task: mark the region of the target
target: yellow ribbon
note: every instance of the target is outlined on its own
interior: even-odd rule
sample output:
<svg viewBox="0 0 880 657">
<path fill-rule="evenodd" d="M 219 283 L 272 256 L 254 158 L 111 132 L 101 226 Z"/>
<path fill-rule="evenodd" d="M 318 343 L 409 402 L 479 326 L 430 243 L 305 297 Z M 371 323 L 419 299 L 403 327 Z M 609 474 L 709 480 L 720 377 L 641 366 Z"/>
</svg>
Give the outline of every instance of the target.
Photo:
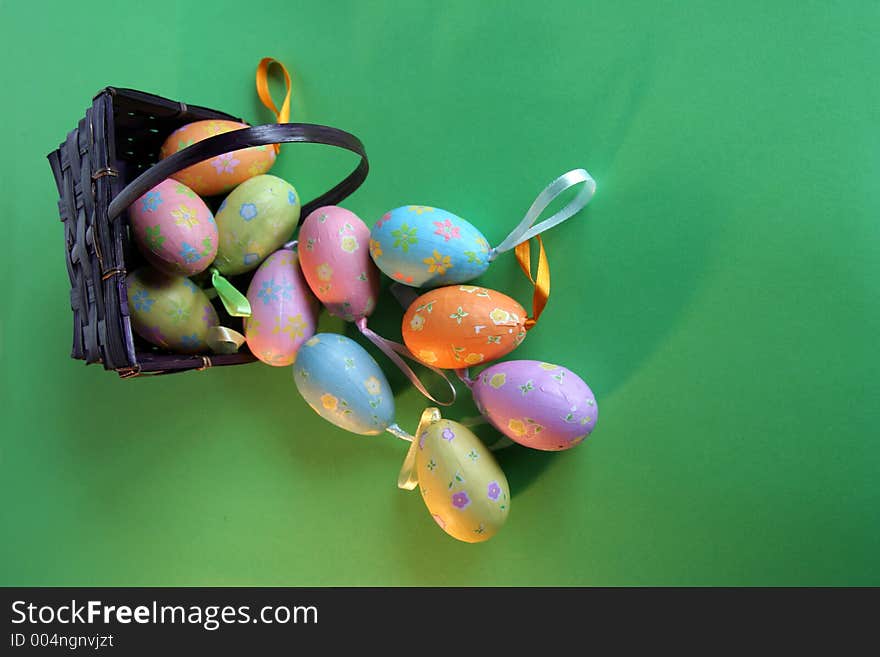
<svg viewBox="0 0 880 657">
<path fill-rule="evenodd" d="M 526 330 L 531 329 L 537 322 L 547 303 L 550 293 L 550 274 L 549 263 L 541 237 L 539 235 L 534 238 L 538 242 L 539 254 L 537 268 L 537 274 L 534 279 L 531 272 L 530 240 L 519 244 L 515 248 L 515 254 L 521 268 L 534 287 L 532 317 L 527 318 L 525 325 Z"/>
<path fill-rule="evenodd" d="M 257 68 L 256 75 L 256 86 L 258 95 L 263 105 L 273 113 L 276 117 L 277 123 L 290 123 L 291 78 L 285 66 L 280 62 L 272 58 L 266 57 L 261 60 Z M 276 106 L 271 96 L 268 84 L 268 70 L 272 64 L 278 65 L 284 77 L 286 89 L 286 93 L 280 111 Z M 276 154 L 280 151 L 280 144 L 273 144 Z"/>
<path fill-rule="evenodd" d="M 241 346 L 245 343 L 246 339 L 241 333 L 223 326 L 213 326 L 208 329 L 206 340 L 212 351 L 216 354 L 232 354 L 237 352 Z"/>
<path fill-rule="evenodd" d="M 424 410 L 398 476 L 398 488 L 406 490 L 413 490 L 418 484 L 418 475 L 416 467 L 416 459 L 418 448 L 418 444 L 422 433 L 432 424 L 442 419 L 439 409 L 431 407 Z"/>
</svg>

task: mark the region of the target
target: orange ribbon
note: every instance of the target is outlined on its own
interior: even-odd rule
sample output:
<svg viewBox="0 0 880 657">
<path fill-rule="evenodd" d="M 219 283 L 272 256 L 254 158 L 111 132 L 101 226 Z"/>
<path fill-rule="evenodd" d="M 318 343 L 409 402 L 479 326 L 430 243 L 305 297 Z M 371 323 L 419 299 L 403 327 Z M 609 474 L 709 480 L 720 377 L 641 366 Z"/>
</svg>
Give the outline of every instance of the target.
<svg viewBox="0 0 880 657">
<path fill-rule="evenodd" d="M 527 318 L 525 325 L 526 330 L 531 329 L 537 322 L 547 303 L 550 293 L 550 275 L 549 264 L 541 237 L 539 234 L 536 238 L 539 249 L 539 254 L 537 266 L 537 274 L 534 278 L 531 272 L 530 239 L 515 246 L 515 254 L 521 268 L 534 287 L 532 317 Z"/>
<path fill-rule="evenodd" d="M 258 95 L 264 106 L 272 112 L 276 117 L 277 123 L 290 123 L 291 78 L 287 70 L 283 64 L 277 60 L 268 57 L 262 59 L 257 67 L 256 76 L 256 86 Z M 276 107 L 270 93 L 268 83 L 268 70 L 272 64 L 277 65 L 281 70 L 285 81 L 286 93 L 280 110 Z M 273 144 L 276 154 L 280 151 L 280 144 Z"/>
</svg>

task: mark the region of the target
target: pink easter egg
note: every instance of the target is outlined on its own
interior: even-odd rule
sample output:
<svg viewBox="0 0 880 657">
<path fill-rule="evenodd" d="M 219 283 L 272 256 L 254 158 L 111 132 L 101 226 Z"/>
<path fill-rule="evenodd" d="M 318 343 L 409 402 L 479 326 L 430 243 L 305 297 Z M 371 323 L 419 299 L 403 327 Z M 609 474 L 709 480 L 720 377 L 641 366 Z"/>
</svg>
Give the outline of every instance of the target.
<svg viewBox="0 0 880 657">
<path fill-rule="evenodd" d="M 132 238 L 149 262 L 156 268 L 170 275 L 191 276 L 205 270 L 215 258 L 219 244 L 217 227 L 213 215 L 202 199 L 184 184 L 172 179 L 166 179 L 134 202 L 128 211 L 129 215 Z"/>
<path fill-rule="evenodd" d="M 343 208 L 335 206 L 324 206 L 316 209 L 306 217 L 300 229 L 298 246 L 303 273 L 311 289 L 332 315 L 351 321 L 369 316 L 375 307 L 380 281 L 380 273 L 370 256 L 370 230 L 358 216 Z"/>
<path fill-rule="evenodd" d="M 272 366 L 283 366 L 293 364 L 299 347 L 315 333 L 319 308 L 318 303 L 310 291 L 302 274 L 296 252 L 288 249 L 281 249 L 269 256 L 256 271 L 248 288 L 247 296 L 253 315 L 245 320 L 245 336 L 251 352 L 262 361 Z"/>
</svg>

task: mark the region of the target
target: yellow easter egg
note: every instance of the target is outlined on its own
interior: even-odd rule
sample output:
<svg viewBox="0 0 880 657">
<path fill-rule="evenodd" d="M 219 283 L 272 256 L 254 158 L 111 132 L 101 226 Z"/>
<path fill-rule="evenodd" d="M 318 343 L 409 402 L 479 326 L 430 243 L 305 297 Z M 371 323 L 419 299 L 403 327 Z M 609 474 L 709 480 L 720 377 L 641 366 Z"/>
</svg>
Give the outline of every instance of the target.
<svg viewBox="0 0 880 657">
<path fill-rule="evenodd" d="M 497 533 L 506 521 L 510 505 L 509 485 L 504 474 L 493 455 L 473 432 L 466 427 L 452 420 L 438 419 L 420 426 L 417 438 L 416 468 L 421 495 L 434 520 L 449 535 L 461 541 L 471 543 L 486 541 Z"/>
</svg>

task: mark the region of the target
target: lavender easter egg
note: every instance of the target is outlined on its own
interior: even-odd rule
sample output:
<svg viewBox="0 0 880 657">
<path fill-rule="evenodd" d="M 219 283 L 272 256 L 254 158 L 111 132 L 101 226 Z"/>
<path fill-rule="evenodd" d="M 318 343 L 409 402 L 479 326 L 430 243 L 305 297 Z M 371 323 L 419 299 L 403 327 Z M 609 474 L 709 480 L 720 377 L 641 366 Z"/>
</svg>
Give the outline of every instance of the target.
<svg viewBox="0 0 880 657">
<path fill-rule="evenodd" d="M 245 336 L 249 348 L 256 357 L 269 365 L 283 366 L 292 364 L 302 343 L 314 334 L 317 322 L 318 304 L 308 287 L 300 269 L 297 255 L 293 250 L 281 249 L 269 256 L 255 272 L 246 294 L 252 310 L 252 316 L 245 320 Z"/>
<path fill-rule="evenodd" d="M 208 353 L 207 335 L 210 328 L 219 325 L 217 313 L 204 292 L 188 278 L 168 275 L 149 267 L 143 267 L 127 275 L 128 305 L 132 327 L 137 334 L 154 345 L 180 353 Z"/>
<path fill-rule="evenodd" d="M 203 197 L 227 192 L 244 181 L 254 176 L 266 173 L 274 164 L 276 156 L 274 147 L 263 145 L 238 150 L 217 156 L 190 166 L 176 173 L 172 177 L 184 183 Z M 200 141 L 216 135 L 247 128 L 248 124 L 226 120 L 204 120 L 190 123 L 178 128 L 167 137 L 160 150 L 160 159 L 164 159 Z"/>
<path fill-rule="evenodd" d="M 577 445 L 593 432 L 598 416 L 598 408 L 593 392 L 579 376 L 564 367 L 549 363 L 527 360 L 517 360 L 497 363 L 483 370 L 472 386 L 473 396 L 479 410 L 497 429 L 514 441 L 528 447 L 549 451 L 565 450 Z"/>
<path fill-rule="evenodd" d="M 508 483 L 494 456 L 468 428 L 452 420 L 440 419 L 424 427 L 420 425 L 416 462 L 419 488 L 424 502 L 435 521 L 446 533 L 459 540 L 470 543 L 486 541 L 497 533 L 507 519 L 510 503 Z"/>
<path fill-rule="evenodd" d="M 369 254 L 370 230 L 358 216 L 342 207 L 326 206 L 315 210 L 306 217 L 299 230 L 299 251 L 303 273 L 312 291 L 331 314 L 349 321 L 353 321 L 370 315 L 375 307 L 380 281 L 380 274 Z"/>
<path fill-rule="evenodd" d="M 218 245 L 218 231 L 213 215 L 201 198 L 185 185 L 172 179 L 166 179 L 134 202 L 128 211 L 132 238 L 149 262 L 156 268 L 173 275 L 191 276 L 205 270 L 215 258 Z"/>
<path fill-rule="evenodd" d="M 397 208 L 386 213 L 373 227 L 370 244 L 371 254 L 377 266 L 392 279 L 413 287 L 435 287 L 467 282 L 481 275 L 489 265 L 489 245 L 482 233 L 466 220 L 444 210 L 428 206 L 409 205 Z"/>
<path fill-rule="evenodd" d="M 260 175 L 249 179 L 237 187 L 224 199 L 215 217 L 219 234 L 219 244 L 214 265 L 223 275 L 234 275 L 253 270 L 270 254 L 277 250 L 292 236 L 300 217 L 300 199 L 294 187 L 282 179 L 271 175 Z"/>
<path fill-rule="evenodd" d="M 305 342 L 294 364 L 294 381 L 299 392 L 312 409 L 327 420 L 345 430 L 364 435 L 375 435 L 381 433 L 394 422 L 395 408 L 393 394 L 386 378 L 379 366 L 369 353 L 356 342 L 345 336 L 320 332 Z"/>
</svg>

